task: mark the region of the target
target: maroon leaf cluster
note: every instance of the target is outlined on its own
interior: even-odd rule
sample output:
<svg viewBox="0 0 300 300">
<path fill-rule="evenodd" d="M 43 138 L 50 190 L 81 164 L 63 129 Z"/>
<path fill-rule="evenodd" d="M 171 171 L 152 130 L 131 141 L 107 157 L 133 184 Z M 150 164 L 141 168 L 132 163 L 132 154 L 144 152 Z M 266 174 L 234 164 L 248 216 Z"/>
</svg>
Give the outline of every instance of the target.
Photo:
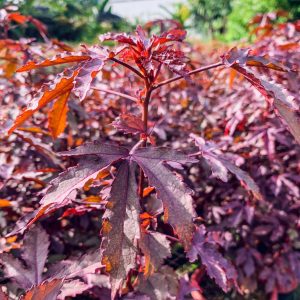
<svg viewBox="0 0 300 300">
<path fill-rule="evenodd" d="M 4 75 L 0 82 L 2 99 L 3 131 L 0 150 L 0 207 L 4 207 L 3 236 L 0 241 L 1 263 L 4 268 L 3 280 L 7 283 L 1 294 L 26 299 L 63 299 L 82 294 L 93 299 L 183 299 L 187 297 L 213 299 L 214 289 L 223 297 L 234 289 L 243 297 L 251 293 L 255 296 L 267 297 L 293 291 L 300 282 L 299 227 L 299 144 L 300 138 L 299 105 L 299 40 L 300 30 L 298 22 L 279 25 L 258 38 L 251 49 L 219 49 L 219 53 L 209 52 L 186 43 L 181 47 L 187 33 L 177 27 L 152 36 L 139 26 L 134 34 L 108 33 L 100 37 L 100 42 L 113 41 L 119 45 L 113 48 L 106 46 L 83 47 L 77 52 L 61 43 L 48 40 L 47 46 L 29 41 L 0 40 L 0 47 L 6 47 L 7 58 L 13 58 L 14 65 L 6 63 L 0 65 Z M 46 48 L 53 53 L 53 59 L 46 56 L 41 61 L 39 53 L 46 53 Z M 183 277 L 174 272 L 183 265 L 188 270 Z M 11 15 L 15 22 L 23 17 Z M 44 71 L 45 67 L 51 67 L 49 74 Z M 26 231 L 23 239 L 17 235 Z M 13 74 L 18 65 L 20 73 Z M 17 222 L 13 231 L 7 230 Z M 59 73 L 54 79 L 53 70 Z M 63 64 L 72 64 L 64 69 Z"/>
</svg>

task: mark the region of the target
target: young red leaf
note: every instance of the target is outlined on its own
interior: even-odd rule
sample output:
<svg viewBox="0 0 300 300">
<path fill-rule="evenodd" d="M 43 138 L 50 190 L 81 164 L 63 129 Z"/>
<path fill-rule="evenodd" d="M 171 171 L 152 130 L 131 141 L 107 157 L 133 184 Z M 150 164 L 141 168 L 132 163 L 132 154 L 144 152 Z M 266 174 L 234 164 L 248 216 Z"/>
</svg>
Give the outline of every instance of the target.
<svg viewBox="0 0 300 300">
<path fill-rule="evenodd" d="M 53 280 L 46 281 L 39 285 L 33 287 L 29 290 L 26 293 L 21 299 L 24 300 L 36 300 L 40 299 L 47 300 L 56 300 L 59 293 L 61 289 L 63 283 L 63 279 L 51 279 Z"/>
<path fill-rule="evenodd" d="M 44 85 L 39 92 L 37 97 L 33 98 L 25 110 L 21 112 L 8 132 L 10 134 L 25 121 L 33 115 L 33 113 L 46 105 L 50 102 L 63 95 L 68 95 L 73 90 L 76 96 L 83 100 L 86 96 L 92 81 L 98 73 L 103 68 L 105 61 L 110 57 L 110 52 L 98 47 L 96 47 L 89 49 L 85 49 L 85 55 L 80 56 L 76 55 L 66 56 L 58 56 L 51 60 L 46 60 L 41 63 L 36 63 L 30 62 L 18 71 L 24 71 L 47 66 L 72 62 L 80 63 L 72 69 L 64 72 L 63 75 L 59 75 L 51 86 Z"/>
<path fill-rule="evenodd" d="M 73 82 L 78 72 L 79 71 L 74 71 L 70 74 L 65 76 L 58 76 L 53 85 L 51 86 L 45 86 L 39 91 L 38 96 L 32 99 L 25 110 L 21 112 L 8 132 L 10 134 L 18 127 L 29 118 L 34 114 L 34 112 L 40 109 L 52 101 L 64 94 L 68 93 L 72 90 L 73 86 Z"/>
<path fill-rule="evenodd" d="M 206 239 L 205 234 L 205 230 L 204 226 L 200 226 L 196 231 L 193 240 L 192 248 L 190 250 L 187 254 L 191 262 L 196 261 L 199 256 L 203 265 L 205 266 L 208 274 L 211 278 L 215 279 L 216 283 L 227 293 L 231 287 L 236 284 L 237 279 L 237 275 L 236 271 L 230 262 L 222 256 L 218 250 L 216 245 Z"/>
<path fill-rule="evenodd" d="M 35 69 L 46 67 L 50 66 L 63 64 L 70 63 L 86 61 L 91 59 L 91 57 L 87 55 L 71 55 L 67 53 L 63 54 L 59 54 L 53 58 L 49 59 L 47 59 L 39 63 L 36 63 L 32 61 L 27 62 L 26 64 L 17 70 L 17 72 L 21 72 L 28 71 Z"/>
<path fill-rule="evenodd" d="M 68 108 L 68 104 L 67 103 L 70 93 L 70 91 L 69 91 L 59 97 L 54 104 L 52 108 L 49 112 L 48 118 L 49 122 L 48 127 L 50 131 L 53 138 L 57 138 L 61 133 L 63 133 L 66 126 Z"/>
<path fill-rule="evenodd" d="M 104 219 L 102 228 L 103 240 L 101 246 L 103 252 L 102 257 L 102 262 L 106 267 L 106 269 L 110 274 L 112 300 L 115 296 L 122 285 L 129 271 L 136 266 L 137 241 L 140 237 L 139 212 L 140 212 L 139 199 L 137 192 L 137 185 L 135 175 L 135 163 L 125 160 L 120 167 L 111 189 L 110 196 L 106 211 L 103 217 Z"/>
<path fill-rule="evenodd" d="M 120 131 L 122 131 L 127 134 L 138 134 L 145 133 L 143 121 L 139 118 L 133 115 L 129 114 L 121 114 L 112 124 L 114 127 Z"/>
<path fill-rule="evenodd" d="M 165 220 L 169 222 L 174 228 L 185 248 L 187 251 L 189 248 L 191 243 L 194 230 L 193 219 L 195 216 L 195 212 L 193 208 L 191 195 L 192 191 L 172 172 L 164 165 L 163 161 L 168 161 L 180 163 L 191 161 L 187 156 L 172 149 L 164 148 L 156 148 L 151 147 L 147 148 L 142 148 L 138 149 L 132 154 L 132 158 L 140 165 L 148 179 L 150 185 L 155 187 L 159 198 L 161 199 L 164 205 Z"/>
<path fill-rule="evenodd" d="M 229 181 L 228 180 L 228 169 L 232 173 L 241 181 L 245 183 L 247 188 L 252 192 L 257 199 L 261 200 L 263 197 L 258 186 L 250 176 L 249 174 L 238 167 L 216 148 L 216 145 L 210 142 L 207 142 L 202 138 L 194 134 L 190 134 L 191 138 L 193 138 L 196 144 L 199 148 L 201 152 L 202 157 L 207 161 L 211 168 L 212 174 L 220 179 L 225 182 Z"/>
<path fill-rule="evenodd" d="M 158 232 L 142 231 L 141 236 L 139 243 L 140 248 L 145 256 L 145 267 L 144 274 L 147 276 L 151 275 L 154 271 L 158 270 L 164 261 L 164 259 L 171 255 L 170 243 L 167 239 L 166 236 Z"/>
</svg>

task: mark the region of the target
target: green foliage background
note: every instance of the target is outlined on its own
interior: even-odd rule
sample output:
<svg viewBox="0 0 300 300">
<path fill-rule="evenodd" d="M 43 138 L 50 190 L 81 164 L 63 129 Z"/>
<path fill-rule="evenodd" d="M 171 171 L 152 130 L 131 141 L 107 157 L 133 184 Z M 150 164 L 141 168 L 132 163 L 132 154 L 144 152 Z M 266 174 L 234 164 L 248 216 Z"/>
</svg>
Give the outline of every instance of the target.
<svg viewBox="0 0 300 300">
<path fill-rule="evenodd" d="M 68 41 L 81 42 L 92 42 L 96 39 L 97 35 L 109 31 L 130 31 L 133 27 L 123 19 L 111 12 L 110 1 L 108 0 L 23 0 L 18 3 L 18 10 L 21 14 L 30 15 L 38 19 L 48 27 L 49 35 L 50 37 Z M 33 36 L 38 38 L 39 35 L 32 25 L 25 29 L 23 27 L 23 32 L 15 32 L 16 38 L 19 36 Z M 15 3 L 11 0 L 0 0 L 0 7 L 5 7 Z"/>
<path fill-rule="evenodd" d="M 198 33 L 199 33 L 205 38 L 216 38 L 223 41 L 230 41 L 242 39 L 248 36 L 248 23 L 256 14 L 272 12 L 279 10 L 283 10 L 289 13 L 288 17 L 283 20 L 295 20 L 300 18 L 300 0 L 216 0 L 187 0 L 187 2 L 178 3 L 174 8 L 170 16 L 181 22 L 185 27 L 194 29 Z M 277 22 L 284 21 L 281 19 L 277 20 Z"/>
</svg>

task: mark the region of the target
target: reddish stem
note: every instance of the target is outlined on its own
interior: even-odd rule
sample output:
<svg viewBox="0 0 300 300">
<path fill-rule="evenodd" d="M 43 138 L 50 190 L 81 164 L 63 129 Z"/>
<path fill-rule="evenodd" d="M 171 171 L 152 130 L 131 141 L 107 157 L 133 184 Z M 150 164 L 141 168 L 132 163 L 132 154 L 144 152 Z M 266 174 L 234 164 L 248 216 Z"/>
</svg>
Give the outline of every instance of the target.
<svg viewBox="0 0 300 300">
<path fill-rule="evenodd" d="M 143 103 L 143 107 L 142 118 L 144 125 L 144 130 L 147 134 L 148 128 L 148 109 L 152 91 L 152 86 L 151 88 L 146 80 L 146 89 L 147 89 L 145 98 Z M 145 177 L 142 168 L 140 168 L 139 187 L 139 195 L 141 200 L 143 197 L 143 193 L 144 179 Z M 143 140 L 141 147 L 146 147 L 147 143 L 147 136 L 145 139 L 145 137 L 141 135 L 139 140 Z"/>
<path fill-rule="evenodd" d="M 93 87 L 91 87 L 91 89 L 99 91 L 104 93 L 113 94 L 126 99 L 136 102 L 140 101 L 136 98 L 123 93 L 118 92 L 113 90 L 101 88 Z"/>
<path fill-rule="evenodd" d="M 111 60 L 127 68 L 143 79 L 145 79 L 144 75 L 138 71 L 138 70 L 126 63 L 116 58 L 111 58 Z"/>
<path fill-rule="evenodd" d="M 211 69 L 219 67 L 224 65 L 223 62 L 220 62 L 206 66 L 198 68 L 187 73 L 187 75 L 191 75 L 205 71 Z M 160 88 L 160 87 L 173 82 L 181 79 L 185 77 L 181 75 L 179 75 L 161 82 L 153 86 L 153 90 Z"/>
</svg>

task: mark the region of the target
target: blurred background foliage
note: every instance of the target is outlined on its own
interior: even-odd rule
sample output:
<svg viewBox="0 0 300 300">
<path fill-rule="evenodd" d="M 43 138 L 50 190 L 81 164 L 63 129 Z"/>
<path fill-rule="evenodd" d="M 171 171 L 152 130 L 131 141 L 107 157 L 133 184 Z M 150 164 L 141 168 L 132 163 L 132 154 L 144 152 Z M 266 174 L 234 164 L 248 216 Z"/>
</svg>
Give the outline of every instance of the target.
<svg viewBox="0 0 300 300">
<path fill-rule="evenodd" d="M 284 21 L 300 19 L 300 0 L 184 0 L 179 1 L 171 6 L 163 6 L 163 1 L 161 7 L 167 14 L 170 19 L 174 19 L 178 21 L 188 30 L 204 39 L 216 39 L 226 42 L 249 38 L 249 30 L 248 25 L 252 18 L 258 14 L 283 10 L 288 13 L 284 16 L 280 17 L 276 16 L 273 21 L 274 23 Z M 141 23 L 141 20 L 130 22 L 111 12 L 111 0 L 22 0 L 18 1 L 14 0 L 0 0 L 0 7 L 6 7 L 9 5 L 17 5 L 19 12 L 25 15 L 30 15 L 47 25 L 50 37 L 68 41 L 81 42 L 94 42 L 99 34 L 109 31 L 130 31 L 135 27 L 136 23 Z M 39 36 L 35 28 L 30 26 L 26 28 L 16 30 L 13 34 L 15 38 L 22 36 L 33 36 L 38 38 Z M 143 5 L 143 2 L 137 2 L 133 5 Z M 129 0 L 128 5 L 132 5 Z"/>
<path fill-rule="evenodd" d="M 300 0 L 216 0 L 188 0 L 175 6 L 171 16 L 179 21 L 187 28 L 191 28 L 203 37 L 210 39 L 212 38 L 224 41 L 230 41 L 237 40 L 248 37 L 249 33 L 248 25 L 252 18 L 258 14 L 262 14 L 281 10 L 287 12 L 286 16 L 279 17 L 274 19 L 274 23 L 291 20 L 295 20 L 300 18 Z"/>
<path fill-rule="evenodd" d="M 112 13 L 109 0 L 22 0 L 17 2 L 8 0 L 0 0 L 0 7 L 6 7 L 13 4 L 18 6 L 18 10 L 21 14 L 30 15 L 39 20 L 47 26 L 49 35 L 52 38 L 56 38 L 60 40 L 79 42 L 92 42 L 96 39 L 97 35 L 109 31 L 130 31 L 133 27 L 122 18 Z M 30 26 L 26 28 L 23 28 L 23 32 L 14 32 L 17 38 L 20 36 L 30 36 L 39 37 L 39 36 L 34 27 Z"/>
</svg>

